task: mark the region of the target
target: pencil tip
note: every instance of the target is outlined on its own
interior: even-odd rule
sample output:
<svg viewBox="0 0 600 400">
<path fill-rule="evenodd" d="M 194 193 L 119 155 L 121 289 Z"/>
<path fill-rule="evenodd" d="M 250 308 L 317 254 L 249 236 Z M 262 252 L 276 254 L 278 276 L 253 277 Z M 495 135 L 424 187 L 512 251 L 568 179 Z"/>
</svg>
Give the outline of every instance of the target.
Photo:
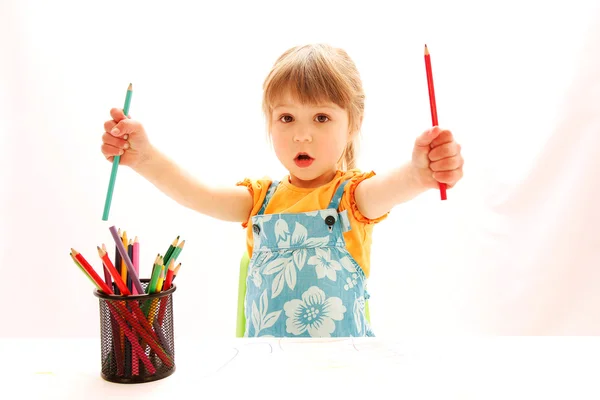
<svg viewBox="0 0 600 400">
<path fill-rule="evenodd" d="M 425 44 L 424 50 L 425 54 L 425 55 L 429 55 L 429 53 L 427 45 Z"/>
<path fill-rule="evenodd" d="M 132 83 L 130 83 L 128 87 L 128 90 L 132 90 Z"/>
</svg>

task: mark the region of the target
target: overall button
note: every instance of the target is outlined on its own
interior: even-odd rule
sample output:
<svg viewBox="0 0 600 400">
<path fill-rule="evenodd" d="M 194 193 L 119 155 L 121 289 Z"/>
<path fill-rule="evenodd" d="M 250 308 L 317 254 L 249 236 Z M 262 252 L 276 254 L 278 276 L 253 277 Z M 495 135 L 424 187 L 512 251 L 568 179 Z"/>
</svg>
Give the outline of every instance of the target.
<svg viewBox="0 0 600 400">
<path fill-rule="evenodd" d="M 325 222 L 328 226 L 332 226 L 334 225 L 336 220 L 335 219 L 334 217 L 330 215 L 325 218 Z"/>
<path fill-rule="evenodd" d="M 253 226 L 253 230 L 256 235 L 259 235 L 260 233 L 260 228 L 258 224 L 254 224 Z"/>
</svg>

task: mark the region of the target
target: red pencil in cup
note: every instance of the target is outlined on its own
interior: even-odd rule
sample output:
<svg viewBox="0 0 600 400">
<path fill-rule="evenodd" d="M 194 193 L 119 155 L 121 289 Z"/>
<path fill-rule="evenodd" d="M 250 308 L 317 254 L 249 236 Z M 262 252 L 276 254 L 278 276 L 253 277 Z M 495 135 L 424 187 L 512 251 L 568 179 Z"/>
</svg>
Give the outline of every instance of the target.
<svg viewBox="0 0 600 400">
<path fill-rule="evenodd" d="M 113 292 L 103 280 L 98 275 L 93 268 L 81 254 L 72 248 L 71 249 L 71 253 L 75 258 L 84 270 L 91 278 L 98 288 L 103 292 L 108 295 L 113 294 Z"/>
<path fill-rule="evenodd" d="M 424 55 L 428 88 L 430 103 L 431 114 L 432 122 L 432 126 L 438 126 L 437 110 L 435 97 L 434 84 L 433 80 L 431 63 L 430 54 L 427 46 L 425 43 Z M 439 183 L 440 192 L 441 200 L 447 200 L 446 191 L 447 187 L 445 183 Z"/>
<path fill-rule="evenodd" d="M 175 269 L 173 259 L 169 265 L 165 280 L 162 289 L 164 291 L 170 289 L 172 284 L 173 276 L 174 278 Z M 158 317 L 158 322 L 159 326 L 162 326 L 168 300 L 168 296 L 167 298 L 162 298 L 160 303 Z M 181 265 L 180 263 L 178 267 Z"/>
<path fill-rule="evenodd" d="M 131 294 L 124 282 L 123 282 L 121 277 L 109 258 L 105 250 L 104 251 L 105 246 L 103 244 L 103 248 L 97 247 L 98 253 L 103 263 L 105 268 L 109 271 L 113 278 L 122 295 L 127 296 Z"/>
</svg>

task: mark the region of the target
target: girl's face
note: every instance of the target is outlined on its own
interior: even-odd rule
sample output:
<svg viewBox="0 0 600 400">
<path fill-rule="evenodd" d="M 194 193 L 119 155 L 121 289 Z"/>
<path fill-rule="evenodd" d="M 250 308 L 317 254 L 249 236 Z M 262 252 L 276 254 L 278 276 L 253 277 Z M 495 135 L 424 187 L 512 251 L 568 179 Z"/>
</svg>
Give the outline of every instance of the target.
<svg viewBox="0 0 600 400">
<path fill-rule="evenodd" d="M 272 114 L 271 136 L 275 152 L 279 160 L 289 172 L 291 182 L 294 186 L 306 188 L 315 188 L 327 183 L 332 179 L 337 170 L 337 165 L 350 138 L 349 131 L 349 121 L 347 112 L 332 102 L 317 105 L 303 104 L 287 93 L 274 107 Z"/>
</svg>

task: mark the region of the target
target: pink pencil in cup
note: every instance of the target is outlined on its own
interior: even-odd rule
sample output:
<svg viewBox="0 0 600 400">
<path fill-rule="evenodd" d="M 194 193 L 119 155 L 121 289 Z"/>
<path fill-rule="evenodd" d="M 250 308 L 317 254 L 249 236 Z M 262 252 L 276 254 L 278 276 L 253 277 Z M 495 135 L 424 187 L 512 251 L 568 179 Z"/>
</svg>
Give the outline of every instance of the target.
<svg viewBox="0 0 600 400">
<path fill-rule="evenodd" d="M 133 261 L 132 259 L 133 265 L 135 270 L 139 277 L 139 250 L 140 252 L 138 237 L 136 236 L 133 243 Z M 139 294 L 134 286 L 133 289 L 133 294 Z"/>
</svg>

